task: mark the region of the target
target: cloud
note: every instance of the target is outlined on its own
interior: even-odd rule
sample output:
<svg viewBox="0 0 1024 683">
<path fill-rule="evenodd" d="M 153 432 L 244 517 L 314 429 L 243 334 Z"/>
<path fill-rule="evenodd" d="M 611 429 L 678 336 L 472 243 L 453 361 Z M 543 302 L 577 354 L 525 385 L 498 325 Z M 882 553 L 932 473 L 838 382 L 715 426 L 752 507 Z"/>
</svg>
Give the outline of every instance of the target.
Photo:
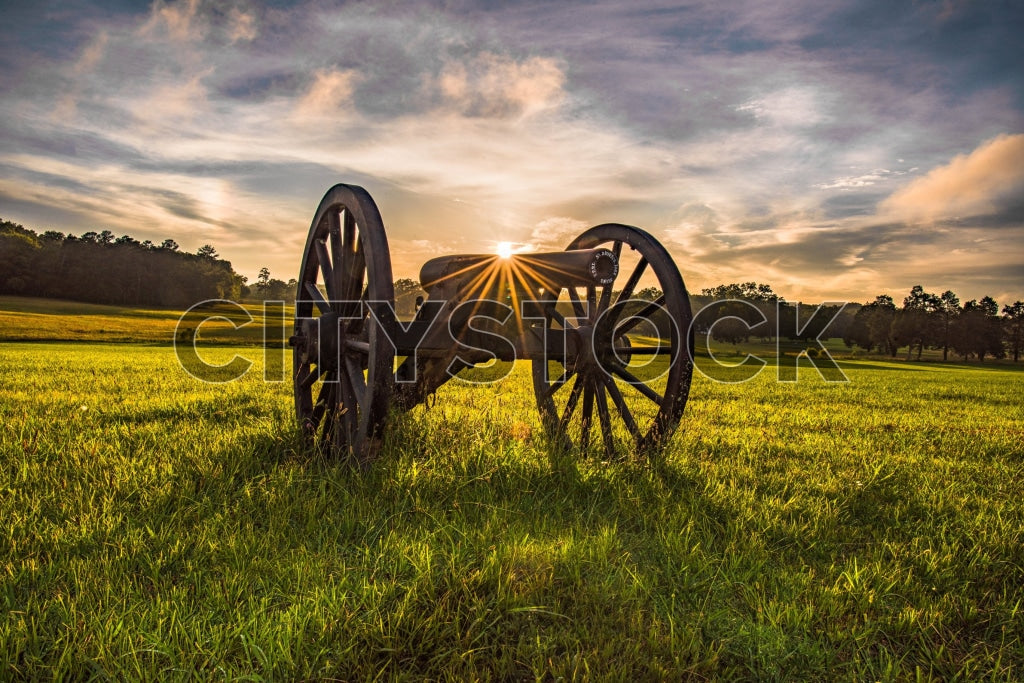
<svg viewBox="0 0 1024 683">
<path fill-rule="evenodd" d="M 888 169 L 882 168 L 877 168 L 867 173 L 863 173 L 859 175 L 850 175 L 825 182 L 820 182 L 814 185 L 819 189 L 852 189 L 856 187 L 868 187 L 888 177 L 893 172 Z"/>
<path fill-rule="evenodd" d="M 230 45 L 251 42 L 259 35 L 257 19 L 255 14 L 231 3 L 202 0 L 155 0 L 150 7 L 150 12 L 146 21 L 135 32 L 141 38 L 155 41 L 166 40 L 171 43 L 187 43 L 196 45 L 211 37 Z"/>
<path fill-rule="evenodd" d="M 871 19 L 867 10 L 811 2 L 783 5 L 746 0 L 741 10 L 708 0 L 531 4 L 461 2 L 249 4 L 244 0 L 156 0 L 141 14 L 71 5 L 64 25 L 22 12 L 18 30 L 0 50 L 0 147 L 2 209 L 27 225 L 61 206 L 80 230 L 114 226 L 132 234 L 152 230 L 194 248 L 210 242 L 250 276 L 265 264 L 275 273 L 294 272 L 313 208 L 326 188 L 338 181 L 364 185 L 379 203 L 392 244 L 395 277 L 415 276 L 420 264 L 435 253 L 474 253 L 506 240 L 530 249 L 561 249 L 592 224 L 612 221 L 639 225 L 667 244 L 691 286 L 758 279 L 791 296 L 790 288 L 837 297 L 923 272 L 950 272 L 942 258 L 963 247 L 981 255 L 957 261 L 1006 273 L 1015 257 L 1005 244 L 1023 238 L 1021 212 L 1009 210 L 1022 193 L 1019 136 L 1004 136 L 951 163 L 953 155 L 1003 131 L 1020 131 L 1024 87 L 1004 69 L 962 87 L 946 67 L 1003 63 L 978 51 L 1020 52 L 1007 41 L 964 51 L 957 42 L 936 62 L 937 43 L 900 40 L 921 16 L 912 9 L 877 8 L 885 21 Z M 970 244 L 950 226 L 953 217 L 988 213 L 972 223 Z M 899 189 L 916 167 L 934 170 Z M 862 28 L 880 24 L 881 37 Z"/>
<path fill-rule="evenodd" d="M 201 39 L 206 31 L 203 23 L 196 20 L 201 0 L 182 0 L 178 2 L 169 3 L 164 0 L 155 0 L 151 7 L 149 19 L 139 28 L 138 33 L 141 37 L 148 38 L 158 37 L 163 33 L 172 40 L 180 42 L 187 42 Z"/>
<path fill-rule="evenodd" d="M 673 218 L 674 226 L 663 230 L 663 238 L 667 246 L 677 250 L 689 259 L 696 258 L 719 252 L 728 245 L 714 237 L 720 231 L 721 218 L 713 208 L 701 202 L 691 202 L 680 207 Z"/>
<path fill-rule="evenodd" d="M 566 217 L 552 217 L 539 222 L 532 230 L 527 243 L 520 245 L 515 245 L 517 250 L 529 252 L 540 251 L 562 251 L 578 236 L 591 226 L 585 222 L 577 219 Z"/>
<path fill-rule="evenodd" d="M 86 44 L 79 57 L 72 66 L 72 73 L 79 77 L 92 72 L 98 65 L 105 55 L 107 46 L 109 42 L 109 34 L 104 30 L 100 30 L 92 40 Z"/>
<path fill-rule="evenodd" d="M 748 101 L 736 107 L 737 112 L 750 112 L 757 118 L 776 126 L 785 127 L 807 127 L 820 123 L 826 119 L 819 93 L 814 88 L 794 86 L 779 90 Z"/>
<path fill-rule="evenodd" d="M 446 105 L 453 108 L 462 115 L 478 117 L 492 117 L 527 116 L 557 106 L 563 98 L 564 73 L 555 59 L 536 56 L 519 61 L 493 52 L 484 52 L 469 59 L 447 62 L 435 82 Z"/>
<path fill-rule="evenodd" d="M 109 41 L 109 34 L 104 30 L 100 30 L 92 40 L 87 43 L 69 70 L 69 86 L 67 90 L 58 100 L 51 114 L 51 118 L 61 121 L 69 121 L 75 118 L 77 111 L 78 98 L 81 90 L 81 82 L 92 74 L 106 54 Z"/>
<path fill-rule="evenodd" d="M 127 104 L 134 117 L 146 127 L 173 126 L 202 117 L 208 105 L 208 90 L 203 81 L 213 71 L 209 69 L 182 81 L 175 81 L 158 84 L 146 94 Z"/>
<path fill-rule="evenodd" d="M 243 11 L 237 8 L 232 8 L 229 13 L 229 25 L 227 31 L 227 37 L 230 43 L 245 42 L 254 40 L 258 34 L 256 19 L 254 15 Z"/>
<path fill-rule="evenodd" d="M 320 117 L 337 113 L 351 104 L 354 87 L 358 75 L 352 70 L 331 69 L 320 69 L 314 73 L 312 84 L 300 98 L 295 106 L 294 113 L 297 118 Z"/>
<path fill-rule="evenodd" d="M 969 154 L 957 156 L 947 164 L 937 167 L 921 178 L 914 180 L 895 192 L 880 205 L 881 211 L 902 217 L 911 221 L 931 221 L 992 214 L 1004 209 L 1012 202 L 1019 202 L 1024 192 L 1024 134 L 999 136 L 986 142 Z"/>
</svg>

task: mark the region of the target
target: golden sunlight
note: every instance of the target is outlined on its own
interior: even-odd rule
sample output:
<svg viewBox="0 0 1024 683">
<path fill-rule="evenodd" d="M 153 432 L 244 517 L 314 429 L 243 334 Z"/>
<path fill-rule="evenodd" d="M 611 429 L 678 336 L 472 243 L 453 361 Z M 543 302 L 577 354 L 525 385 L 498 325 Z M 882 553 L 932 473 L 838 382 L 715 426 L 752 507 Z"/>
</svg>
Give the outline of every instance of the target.
<svg viewBox="0 0 1024 683">
<path fill-rule="evenodd" d="M 508 242 L 498 242 L 496 248 L 496 253 L 500 258 L 505 259 L 510 258 L 513 252 L 513 247 L 512 243 Z"/>
</svg>

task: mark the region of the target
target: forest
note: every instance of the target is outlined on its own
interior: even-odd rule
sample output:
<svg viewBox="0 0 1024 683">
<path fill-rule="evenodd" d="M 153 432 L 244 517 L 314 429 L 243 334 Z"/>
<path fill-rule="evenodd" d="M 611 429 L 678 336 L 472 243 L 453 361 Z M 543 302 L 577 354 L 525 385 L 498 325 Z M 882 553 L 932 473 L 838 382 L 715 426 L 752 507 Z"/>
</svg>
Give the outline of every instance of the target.
<svg viewBox="0 0 1024 683">
<path fill-rule="evenodd" d="M 182 252 L 175 240 L 167 239 L 157 245 L 148 240 L 141 242 L 127 235 L 115 237 L 111 231 L 87 232 L 80 236 L 50 230 L 39 234 L 16 223 L 0 219 L 0 294 L 67 299 L 93 303 L 135 306 L 144 305 L 185 308 L 205 299 L 235 299 L 241 295 L 246 280 L 233 270 L 230 262 L 220 259 L 213 246 L 205 245 L 194 254 Z"/>
</svg>

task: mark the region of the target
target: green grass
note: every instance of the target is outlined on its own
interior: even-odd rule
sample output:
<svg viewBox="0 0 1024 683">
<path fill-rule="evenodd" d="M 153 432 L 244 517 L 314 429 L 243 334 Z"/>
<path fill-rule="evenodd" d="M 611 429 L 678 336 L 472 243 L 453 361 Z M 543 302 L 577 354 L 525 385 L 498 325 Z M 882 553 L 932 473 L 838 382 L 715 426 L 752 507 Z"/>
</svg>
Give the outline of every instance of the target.
<svg viewBox="0 0 1024 683">
<path fill-rule="evenodd" d="M 295 435 L 289 383 L 264 383 L 257 350 L 215 347 L 203 355 L 223 361 L 242 353 L 258 363 L 240 382 L 202 385 L 183 372 L 169 348 L 116 345 L 0 344 L 0 679 L 529 679 L 1012 680 L 1024 677 L 1024 459 L 1023 374 L 1011 367 L 962 368 L 876 361 L 843 363 L 850 383 L 828 385 L 804 368 L 797 384 L 777 384 L 771 366 L 747 384 L 718 384 L 696 377 L 681 430 L 657 465 L 566 458 L 548 453 L 523 364 L 503 383 L 476 386 L 451 382 L 438 392 L 436 406 L 394 418 L 378 465 L 366 473 L 304 453 Z"/>
</svg>

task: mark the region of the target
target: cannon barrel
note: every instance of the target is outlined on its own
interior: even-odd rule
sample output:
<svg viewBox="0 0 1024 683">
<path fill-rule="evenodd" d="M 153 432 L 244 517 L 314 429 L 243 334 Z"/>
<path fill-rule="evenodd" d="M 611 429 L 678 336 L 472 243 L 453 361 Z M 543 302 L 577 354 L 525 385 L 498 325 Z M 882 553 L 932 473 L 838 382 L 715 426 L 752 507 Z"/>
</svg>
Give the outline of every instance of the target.
<svg viewBox="0 0 1024 683">
<path fill-rule="evenodd" d="M 565 287 L 610 285 L 618 273 L 618 259 L 611 250 L 602 248 L 542 253 L 515 254 L 505 258 L 490 254 L 444 256 L 430 260 L 422 266 L 420 274 L 421 286 L 429 293 L 439 288 L 448 293 L 472 294 L 479 298 L 495 295 L 512 288 L 520 291 L 529 290 L 535 293 L 541 289 L 556 291 Z"/>
</svg>

